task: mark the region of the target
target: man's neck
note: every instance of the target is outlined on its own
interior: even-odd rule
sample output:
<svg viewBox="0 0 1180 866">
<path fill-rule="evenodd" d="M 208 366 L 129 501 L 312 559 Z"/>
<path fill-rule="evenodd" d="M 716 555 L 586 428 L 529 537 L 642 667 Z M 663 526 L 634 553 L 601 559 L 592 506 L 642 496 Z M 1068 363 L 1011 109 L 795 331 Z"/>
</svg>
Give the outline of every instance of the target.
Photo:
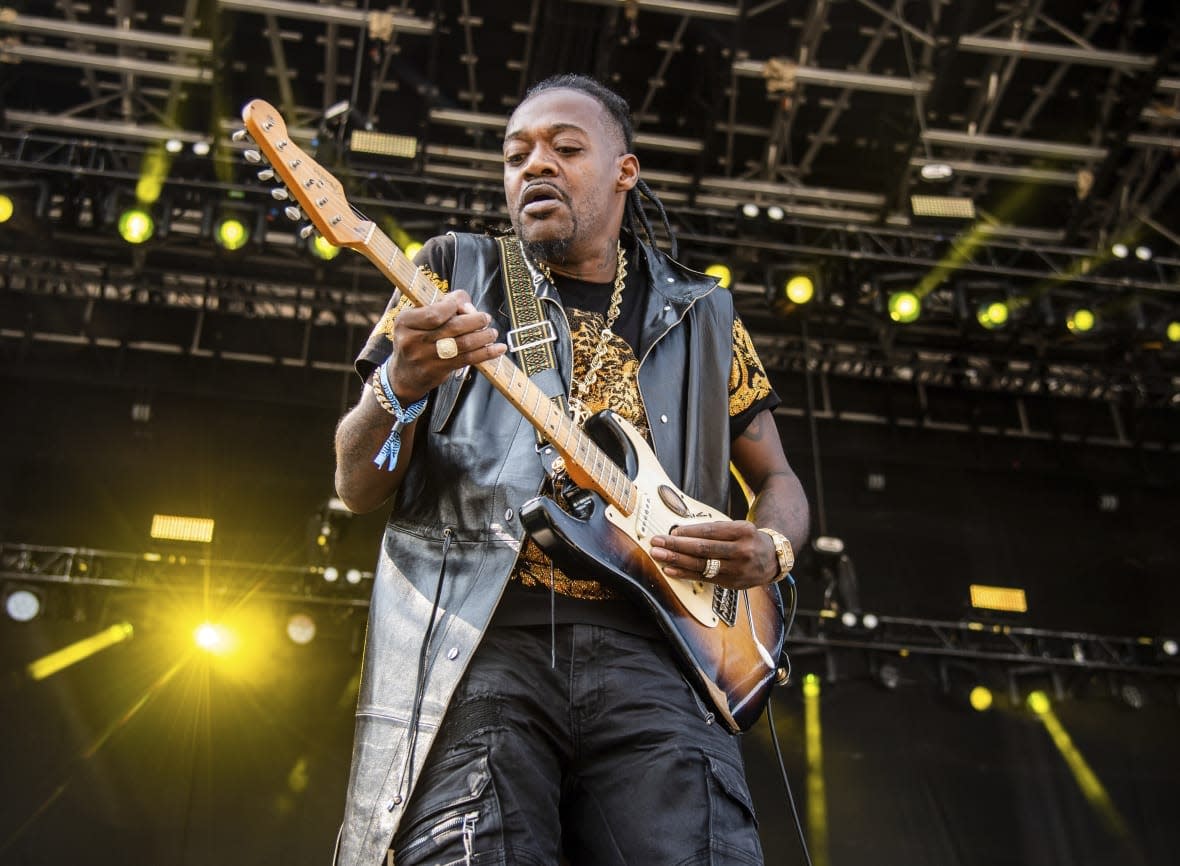
<svg viewBox="0 0 1180 866">
<path fill-rule="evenodd" d="M 573 250 L 560 261 L 550 261 L 546 263 L 553 274 L 592 283 L 610 283 L 614 281 L 618 267 L 617 240 L 611 240 L 607 242 L 596 244 L 589 254 L 579 255 Z"/>
</svg>

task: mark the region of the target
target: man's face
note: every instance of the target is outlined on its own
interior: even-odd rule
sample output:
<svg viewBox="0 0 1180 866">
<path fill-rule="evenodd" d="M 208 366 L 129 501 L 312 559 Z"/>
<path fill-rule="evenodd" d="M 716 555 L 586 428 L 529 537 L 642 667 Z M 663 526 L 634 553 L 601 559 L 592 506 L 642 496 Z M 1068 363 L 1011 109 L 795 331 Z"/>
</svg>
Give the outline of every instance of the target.
<svg viewBox="0 0 1180 866">
<path fill-rule="evenodd" d="M 599 253 L 607 243 L 613 248 L 621 224 L 626 192 L 636 182 L 628 166 L 635 159 L 624 155 L 623 137 L 595 98 L 576 90 L 556 89 L 543 92 L 521 104 L 510 118 L 504 141 L 504 179 L 507 205 L 515 231 L 535 257 L 551 262 L 561 262 Z"/>
</svg>

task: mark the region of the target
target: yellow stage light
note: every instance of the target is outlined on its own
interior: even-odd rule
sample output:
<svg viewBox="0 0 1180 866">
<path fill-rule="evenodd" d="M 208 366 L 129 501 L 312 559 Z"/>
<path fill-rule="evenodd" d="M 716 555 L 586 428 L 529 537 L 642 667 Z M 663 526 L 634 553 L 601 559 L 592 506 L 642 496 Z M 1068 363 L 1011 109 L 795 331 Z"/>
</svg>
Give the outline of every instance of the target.
<svg viewBox="0 0 1180 866">
<path fill-rule="evenodd" d="M 202 650 L 212 655 L 225 656 L 234 650 L 237 643 L 235 635 L 225 626 L 210 622 L 203 622 L 193 632 L 194 643 Z"/>
<path fill-rule="evenodd" d="M 413 259 L 423 247 L 423 243 L 412 241 L 405 244 L 403 251 L 408 258 Z"/>
<path fill-rule="evenodd" d="M 153 539 L 189 542 L 208 543 L 212 541 L 216 521 L 210 518 L 201 518 L 171 515 L 155 514 L 152 519 L 150 534 Z"/>
<path fill-rule="evenodd" d="M 0 194 L 0 224 L 8 222 L 13 216 L 15 208 L 12 198 L 4 194 Z"/>
<path fill-rule="evenodd" d="M 1168 323 L 1166 329 L 1166 335 L 1168 340 L 1173 343 L 1180 342 L 1180 320 L 1173 320 Z"/>
<path fill-rule="evenodd" d="M 916 293 L 908 291 L 900 291 L 890 295 L 888 302 L 889 315 L 892 320 L 901 323 L 910 323 L 919 318 L 921 311 L 921 301 Z"/>
<path fill-rule="evenodd" d="M 1030 692 L 1026 699 L 1026 704 L 1031 711 L 1038 715 L 1043 715 L 1049 712 L 1051 708 L 1051 703 L 1049 697 L 1044 691 L 1037 690 Z"/>
<path fill-rule="evenodd" d="M 987 710 L 992 706 L 994 698 L 991 690 L 986 687 L 981 685 L 977 685 L 970 691 L 969 698 L 970 705 L 977 711 L 982 712 Z"/>
<path fill-rule="evenodd" d="M 137 183 L 135 188 L 137 200 L 143 203 L 150 204 L 155 202 L 159 199 L 162 192 L 162 181 L 156 177 L 142 177 Z"/>
<path fill-rule="evenodd" d="M 326 261 L 330 261 L 339 255 L 341 248 L 332 244 L 320 235 L 316 235 L 310 246 L 313 253 L 317 258 Z"/>
<path fill-rule="evenodd" d="M 32 680 L 42 680 L 115 644 L 133 637 L 134 629 L 129 622 L 121 622 L 91 636 L 78 641 L 28 664 L 26 670 Z"/>
<path fill-rule="evenodd" d="M 976 608 L 989 610 L 1024 613 L 1028 610 L 1026 595 L 1022 588 L 992 586 L 971 584 L 969 588 L 971 605 Z"/>
<path fill-rule="evenodd" d="M 980 306 L 977 313 L 977 321 L 985 328 L 991 330 L 1003 327 L 1009 319 L 1009 306 L 1001 301 L 994 301 Z"/>
<path fill-rule="evenodd" d="M 1069 330 L 1073 333 L 1085 333 L 1091 331 L 1096 324 L 1097 318 L 1095 313 L 1088 308 L 1082 307 L 1075 310 L 1068 316 L 1066 324 Z"/>
<path fill-rule="evenodd" d="M 127 242 L 133 244 L 139 244 L 150 240 L 154 233 L 155 227 L 154 220 L 146 210 L 139 208 L 133 208 L 123 212 L 118 221 L 118 230 L 121 237 Z"/>
<path fill-rule="evenodd" d="M 704 273 L 717 279 L 722 288 L 729 288 L 732 281 L 732 274 L 730 270 L 726 265 L 719 263 L 709 264 Z"/>
<path fill-rule="evenodd" d="M 820 695 L 821 685 L 819 677 L 813 673 L 808 673 L 803 680 L 803 693 L 805 697 L 814 697 Z"/>
<path fill-rule="evenodd" d="M 805 304 L 813 300 L 815 288 L 813 280 L 809 276 L 803 275 L 797 275 L 788 280 L 785 286 L 785 293 L 788 299 L 797 304 Z"/>
<path fill-rule="evenodd" d="M 229 251 L 235 251 L 246 245 L 250 239 L 250 230 L 243 221 L 233 216 L 225 216 L 217 224 L 214 231 L 214 237 L 219 246 Z"/>
</svg>

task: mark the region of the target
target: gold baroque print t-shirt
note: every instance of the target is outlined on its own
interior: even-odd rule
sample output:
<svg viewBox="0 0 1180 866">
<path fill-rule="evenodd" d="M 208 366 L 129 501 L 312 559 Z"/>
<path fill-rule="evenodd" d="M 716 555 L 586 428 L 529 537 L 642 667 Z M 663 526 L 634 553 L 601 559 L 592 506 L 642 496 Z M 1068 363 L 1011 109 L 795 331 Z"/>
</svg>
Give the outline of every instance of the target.
<svg viewBox="0 0 1180 866">
<path fill-rule="evenodd" d="M 527 537 L 504 597 L 496 613 L 495 625 L 543 625 L 551 621 L 589 621 L 648 632 L 645 619 L 626 614 L 629 603 L 610 587 L 587 575 L 568 575 L 552 565 L 550 558 Z M 646 287 L 631 254 L 618 318 L 604 344 L 603 360 L 594 385 L 584 394 L 590 414 L 610 407 L 651 442 L 638 382 L 639 361 L 637 354 Z M 573 348 L 574 383 L 583 382 L 599 342 L 614 285 L 588 283 L 555 275 L 554 281 L 569 322 Z M 731 438 L 737 438 L 760 411 L 771 409 L 779 403 L 744 325 L 736 317 L 733 326 L 733 358 L 729 382 L 729 407 Z M 389 339 L 396 316 L 405 305 L 394 296 L 357 361 L 358 372 L 365 376 L 391 352 Z M 454 241 L 448 236 L 430 240 L 416 259 L 429 277 L 445 291 L 454 264 Z"/>
</svg>

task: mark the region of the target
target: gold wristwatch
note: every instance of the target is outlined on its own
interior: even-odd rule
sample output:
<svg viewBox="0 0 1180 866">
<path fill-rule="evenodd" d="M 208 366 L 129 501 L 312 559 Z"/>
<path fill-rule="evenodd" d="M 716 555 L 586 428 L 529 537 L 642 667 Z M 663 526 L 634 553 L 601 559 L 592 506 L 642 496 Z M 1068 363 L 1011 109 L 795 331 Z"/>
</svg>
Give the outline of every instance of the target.
<svg viewBox="0 0 1180 866">
<path fill-rule="evenodd" d="M 765 533 L 770 537 L 774 545 L 779 570 L 774 582 L 781 581 L 793 568 L 795 559 L 790 542 L 783 534 L 774 529 L 763 527 L 758 527 L 758 531 Z"/>
</svg>

